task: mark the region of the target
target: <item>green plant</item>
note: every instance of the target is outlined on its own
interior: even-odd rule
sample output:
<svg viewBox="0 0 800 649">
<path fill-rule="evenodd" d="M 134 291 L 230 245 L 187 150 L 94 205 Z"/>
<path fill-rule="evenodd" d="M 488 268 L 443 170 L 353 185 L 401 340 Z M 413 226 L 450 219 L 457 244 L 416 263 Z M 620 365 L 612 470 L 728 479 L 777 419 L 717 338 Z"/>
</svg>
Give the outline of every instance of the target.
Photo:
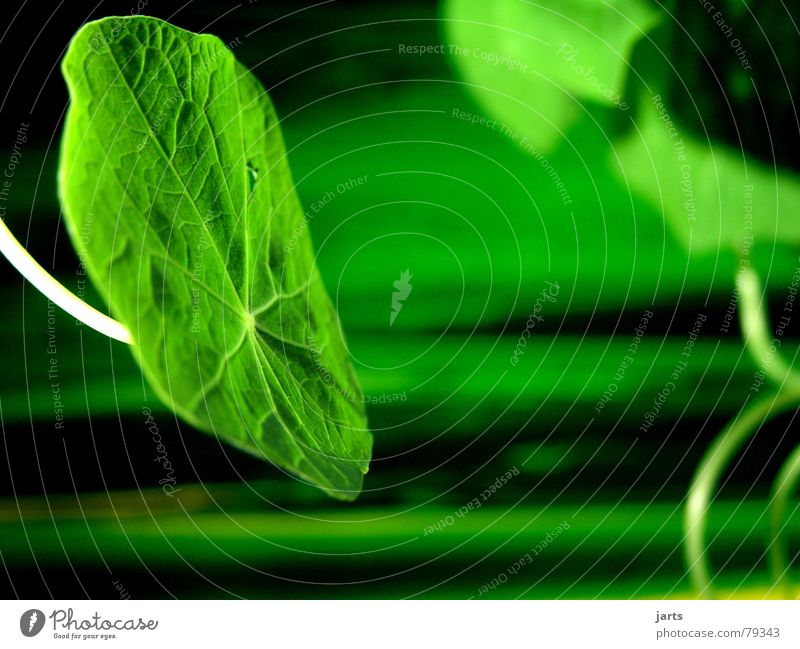
<svg viewBox="0 0 800 649">
<path fill-rule="evenodd" d="M 629 56 L 633 48 L 661 19 L 659 12 L 644 0 L 615 0 L 601 3 L 594 0 L 564 0 L 556 4 L 508 1 L 448 0 L 442 3 L 443 39 L 447 43 L 452 65 L 483 109 L 513 132 L 517 143 L 548 153 L 566 139 L 565 132 L 586 112 L 580 101 L 627 111 L 629 107 L 623 99 Z"/>
<path fill-rule="evenodd" d="M 770 270 L 778 256 L 774 245 L 794 246 L 800 239 L 797 223 L 789 217 L 800 203 L 800 181 L 795 168 L 776 165 L 772 138 L 759 137 L 769 145 L 768 159 L 760 160 L 743 146 L 742 130 L 752 137 L 753 119 L 741 115 L 780 113 L 782 83 L 786 84 L 783 56 L 771 64 L 766 54 L 775 55 L 772 42 L 765 38 L 762 64 L 753 78 L 742 48 L 731 50 L 736 56 L 725 57 L 726 111 L 719 110 L 721 97 L 703 90 L 722 72 L 709 65 L 694 37 L 708 34 L 709 17 L 689 6 L 680 5 L 684 20 L 675 21 L 677 7 L 636 0 L 569 0 L 554 7 L 510 0 L 493 2 L 490 9 L 476 0 L 448 0 L 443 3 L 444 29 L 452 64 L 490 119 L 502 124 L 501 131 L 540 161 L 543 151 L 553 160 L 580 141 L 581 158 L 596 172 L 601 164 L 589 156 L 605 149 L 606 167 L 615 170 L 621 189 L 659 213 L 687 254 L 685 272 L 712 257 L 717 261 L 730 254 L 736 259 L 739 312 L 744 342 L 759 370 L 753 378 L 768 385 L 760 397 L 749 399 L 706 451 L 689 489 L 684 514 L 684 556 L 693 585 L 702 595 L 713 592 L 706 542 L 709 508 L 725 470 L 765 422 L 800 405 L 800 374 L 779 351 L 787 319 L 771 332 L 753 244 L 770 243 Z M 776 584 L 786 584 L 789 561 L 784 534 L 791 496 L 800 478 L 800 449 L 786 460 L 773 486 L 770 507 L 769 565 Z M 725 5 L 725 13 L 752 25 L 759 25 L 739 2 Z M 600 129 L 606 141 L 597 140 L 593 150 L 580 129 L 580 121 Z M 766 103 L 758 94 L 758 82 L 771 91 Z M 792 304 L 800 277 L 792 278 Z M 738 120 L 730 108 L 732 102 L 738 105 Z M 753 46 L 759 43 L 754 27 Z M 681 290 L 689 283 L 684 275 Z"/>
<path fill-rule="evenodd" d="M 184 420 L 313 483 L 339 499 L 352 500 L 358 493 L 369 464 L 371 444 L 359 382 L 351 365 L 336 314 L 320 278 L 302 210 L 291 179 L 276 113 L 263 87 L 217 37 L 191 33 L 150 17 L 108 18 L 86 25 L 76 34 L 62 63 L 71 98 L 61 150 L 59 188 L 68 230 L 90 276 L 115 317 L 131 332 L 133 353 L 156 394 Z"/>
<path fill-rule="evenodd" d="M 740 321 L 745 344 L 760 368 L 773 385 L 765 394 L 746 403 L 742 409 L 717 437 L 705 454 L 695 474 L 688 492 L 684 514 L 685 558 L 694 587 L 702 595 L 713 594 L 712 572 L 707 550 L 706 530 L 709 511 L 716 490 L 724 472 L 736 456 L 766 422 L 788 410 L 797 408 L 800 403 L 800 375 L 778 351 L 771 333 L 762 296 L 763 290 L 755 270 L 743 267 L 739 276 L 741 302 Z M 768 556 L 771 572 L 776 585 L 786 586 L 789 562 L 788 554 L 782 534 L 790 498 L 797 483 L 800 469 L 800 452 L 796 449 L 785 462 L 773 484 L 770 502 L 770 532 L 768 546 Z"/>
</svg>

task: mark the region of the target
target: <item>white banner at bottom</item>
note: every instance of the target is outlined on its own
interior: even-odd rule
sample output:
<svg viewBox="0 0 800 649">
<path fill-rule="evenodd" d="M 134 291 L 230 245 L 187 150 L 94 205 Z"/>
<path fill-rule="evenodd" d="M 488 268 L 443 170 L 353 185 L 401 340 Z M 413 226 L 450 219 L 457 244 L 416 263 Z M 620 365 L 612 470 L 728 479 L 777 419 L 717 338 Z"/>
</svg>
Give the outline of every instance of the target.
<svg viewBox="0 0 800 649">
<path fill-rule="evenodd" d="M 456 647 L 460 648 L 569 646 L 612 647 L 710 646 L 729 647 L 800 647 L 800 603 L 793 601 L 296 601 L 94 601 L 0 601 L 0 647 L 131 647 L 151 649 L 185 647 L 197 642 L 202 647 L 222 646 L 226 649 L 249 647 L 351 648 L 364 646 L 385 648 Z"/>
</svg>

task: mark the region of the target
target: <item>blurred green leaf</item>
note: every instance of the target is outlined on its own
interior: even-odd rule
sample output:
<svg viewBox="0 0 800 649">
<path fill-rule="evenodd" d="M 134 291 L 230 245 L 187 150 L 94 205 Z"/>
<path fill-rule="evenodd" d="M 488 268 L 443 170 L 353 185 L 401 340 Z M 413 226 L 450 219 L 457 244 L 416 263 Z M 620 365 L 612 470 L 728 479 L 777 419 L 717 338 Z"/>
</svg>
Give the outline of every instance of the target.
<svg viewBox="0 0 800 649">
<path fill-rule="evenodd" d="M 610 2 L 595 0 L 567 0 L 551 6 L 518 0 L 502 0 L 490 3 L 474 0 L 447 0 L 444 4 L 444 40 L 458 73 L 472 88 L 473 94 L 487 113 L 517 133 L 520 140 L 545 151 L 564 138 L 564 131 L 581 113 L 578 100 L 594 101 L 607 106 L 621 105 L 629 56 L 634 44 L 658 21 L 658 13 L 647 3 L 637 0 L 617 0 Z"/>
<path fill-rule="evenodd" d="M 642 101 L 637 127 L 614 148 L 615 165 L 624 182 L 663 213 L 673 233 L 692 253 L 717 255 L 720 249 L 739 251 L 758 242 L 770 245 L 776 241 L 792 245 L 800 242 L 800 179 L 790 171 L 769 166 L 742 152 L 736 152 L 722 145 L 703 141 L 679 127 L 657 95 Z"/>
</svg>

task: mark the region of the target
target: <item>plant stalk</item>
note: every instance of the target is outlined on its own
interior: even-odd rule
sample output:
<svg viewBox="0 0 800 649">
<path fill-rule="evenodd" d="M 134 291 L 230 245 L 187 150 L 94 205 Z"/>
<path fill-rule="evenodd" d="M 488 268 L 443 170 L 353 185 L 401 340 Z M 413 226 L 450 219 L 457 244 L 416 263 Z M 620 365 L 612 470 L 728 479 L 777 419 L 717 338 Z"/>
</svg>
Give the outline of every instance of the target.
<svg viewBox="0 0 800 649">
<path fill-rule="evenodd" d="M 770 503 L 770 517 L 768 553 L 768 561 L 773 578 L 779 588 L 788 587 L 788 573 L 789 563 L 787 543 L 783 531 L 787 512 L 791 497 L 795 490 L 800 479 L 800 444 L 792 452 L 781 468 L 772 487 Z"/>
<path fill-rule="evenodd" d="M 113 339 L 129 344 L 133 342 L 131 334 L 121 323 L 98 311 L 75 295 L 61 284 L 40 265 L 33 258 L 14 236 L 4 222 L 0 219 L 0 251 L 8 260 L 31 284 L 51 301 L 78 320 L 95 330 Z"/>
</svg>

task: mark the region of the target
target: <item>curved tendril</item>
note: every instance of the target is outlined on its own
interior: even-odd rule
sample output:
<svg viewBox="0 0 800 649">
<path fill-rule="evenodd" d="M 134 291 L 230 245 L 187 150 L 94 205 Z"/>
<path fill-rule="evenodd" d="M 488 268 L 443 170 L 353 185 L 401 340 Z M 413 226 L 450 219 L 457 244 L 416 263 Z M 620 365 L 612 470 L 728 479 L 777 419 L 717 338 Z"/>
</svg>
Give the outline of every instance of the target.
<svg viewBox="0 0 800 649">
<path fill-rule="evenodd" d="M 741 268 L 738 280 L 741 299 L 740 319 L 745 345 L 759 368 L 779 386 L 777 391 L 763 396 L 746 405 L 716 438 L 703 457 L 690 486 L 684 511 L 685 557 L 693 586 L 701 594 L 711 591 L 711 572 L 707 552 L 705 534 L 709 507 L 722 475 L 733 458 L 765 422 L 790 407 L 800 403 L 800 376 L 778 352 L 771 335 L 760 280 L 754 269 Z M 790 493 L 795 479 L 793 471 L 800 470 L 800 455 L 798 455 L 796 469 L 792 463 L 788 469 L 791 480 L 787 486 Z M 773 542 L 776 554 L 772 560 L 781 560 L 782 546 Z M 781 498 L 788 498 L 782 489 Z M 779 505 L 785 508 L 785 500 Z M 778 509 L 781 517 L 784 509 Z M 777 540 L 773 529 L 773 541 Z"/>
<path fill-rule="evenodd" d="M 776 585 L 780 588 L 788 588 L 788 571 L 789 567 L 788 550 L 783 530 L 785 524 L 786 514 L 791 497 L 800 481 L 800 446 L 798 444 L 781 467 L 771 489 L 770 514 L 770 532 L 768 548 L 768 561 L 771 573 Z"/>
<path fill-rule="evenodd" d="M 17 270 L 37 289 L 51 301 L 78 320 L 95 330 L 111 338 L 129 344 L 133 342 L 130 332 L 120 323 L 95 309 L 72 293 L 55 279 L 40 265 L 31 256 L 13 235 L 4 222 L 0 219 L 0 251 Z"/>
<path fill-rule="evenodd" d="M 684 512 L 685 558 L 693 586 L 701 595 L 711 591 L 711 572 L 707 552 L 705 535 L 709 508 L 720 479 L 732 459 L 766 421 L 798 403 L 800 399 L 800 391 L 789 389 L 765 395 L 749 403 L 717 437 L 703 457 L 690 486 Z"/>
<path fill-rule="evenodd" d="M 774 337 L 771 333 L 766 311 L 766 302 L 759 277 L 754 269 L 748 267 L 740 270 L 739 290 L 741 299 L 740 321 L 745 344 L 758 368 L 778 386 L 790 385 L 795 389 L 800 390 L 800 375 L 782 356 L 774 344 Z"/>
</svg>

